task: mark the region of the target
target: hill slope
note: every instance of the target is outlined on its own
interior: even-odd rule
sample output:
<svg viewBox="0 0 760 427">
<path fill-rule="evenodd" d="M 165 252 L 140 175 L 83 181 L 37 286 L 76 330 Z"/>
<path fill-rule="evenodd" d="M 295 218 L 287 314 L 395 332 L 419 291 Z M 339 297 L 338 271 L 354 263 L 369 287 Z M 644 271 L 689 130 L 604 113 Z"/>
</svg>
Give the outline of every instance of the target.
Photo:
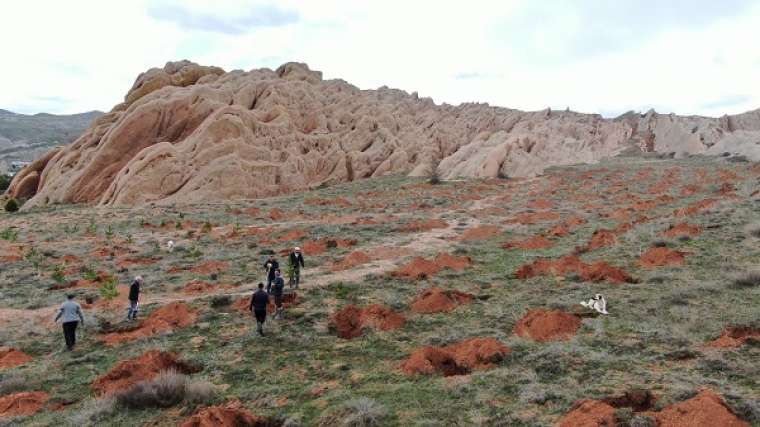
<svg viewBox="0 0 760 427">
<path fill-rule="evenodd" d="M 760 160 L 760 110 L 719 119 L 631 113 L 616 119 L 567 111 L 525 112 L 481 104 L 437 105 L 428 99 L 394 89 L 361 90 L 341 80 L 323 80 L 320 72 L 312 71 L 305 64 L 288 63 L 274 71 L 267 69 L 229 72 L 184 61 L 168 63 L 163 69 L 154 68 L 140 75 L 122 103 L 96 121 L 77 142 L 42 158 L 17 178 L 8 190 L 14 197 L 32 197 L 27 207 L 56 203 L 95 203 L 103 205 L 131 205 L 149 202 L 180 203 L 269 196 L 339 182 L 393 174 L 423 175 L 440 162 L 439 171 L 445 177 L 533 176 L 551 166 L 594 162 L 633 147 L 648 151 L 672 152 L 677 154 L 735 152 Z"/>
</svg>

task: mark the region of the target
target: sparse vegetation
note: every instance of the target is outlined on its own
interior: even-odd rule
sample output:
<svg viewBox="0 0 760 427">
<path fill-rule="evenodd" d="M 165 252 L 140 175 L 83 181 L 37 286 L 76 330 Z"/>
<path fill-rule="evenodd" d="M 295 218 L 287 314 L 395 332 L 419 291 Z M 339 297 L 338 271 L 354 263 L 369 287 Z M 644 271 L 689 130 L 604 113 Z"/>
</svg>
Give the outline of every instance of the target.
<svg viewBox="0 0 760 427">
<path fill-rule="evenodd" d="M 120 405 L 131 409 L 164 408 L 170 407 L 183 402 L 187 404 L 199 404 L 210 403 L 214 397 L 215 393 L 214 386 L 206 382 L 193 381 L 183 374 L 171 371 L 162 373 L 152 380 L 138 383 L 127 390 L 116 395 L 116 402 Z"/>
<path fill-rule="evenodd" d="M 12 198 L 5 203 L 5 211 L 10 212 L 10 213 L 17 212 L 19 209 L 19 204 L 17 200 Z"/>
<path fill-rule="evenodd" d="M 116 298 L 119 294 L 117 287 L 117 279 L 112 276 L 105 279 L 99 287 L 98 289 L 100 294 L 104 299 L 109 300 Z"/>
</svg>

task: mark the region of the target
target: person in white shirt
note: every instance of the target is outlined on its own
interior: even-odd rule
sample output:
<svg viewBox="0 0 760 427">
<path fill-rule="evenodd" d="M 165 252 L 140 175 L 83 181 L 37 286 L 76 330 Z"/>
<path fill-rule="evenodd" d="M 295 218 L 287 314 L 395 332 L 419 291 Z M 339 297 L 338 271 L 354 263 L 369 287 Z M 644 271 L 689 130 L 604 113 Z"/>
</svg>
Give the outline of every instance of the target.
<svg viewBox="0 0 760 427">
<path fill-rule="evenodd" d="M 54 320 L 55 323 L 60 319 L 62 319 L 62 324 L 67 350 L 71 351 L 76 343 L 76 330 L 79 323 L 81 322 L 84 328 L 84 319 L 81 307 L 78 303 L 74 301 L 74 294 L 68 294 L 66 300 L 61 306 Z"/>
</svg>

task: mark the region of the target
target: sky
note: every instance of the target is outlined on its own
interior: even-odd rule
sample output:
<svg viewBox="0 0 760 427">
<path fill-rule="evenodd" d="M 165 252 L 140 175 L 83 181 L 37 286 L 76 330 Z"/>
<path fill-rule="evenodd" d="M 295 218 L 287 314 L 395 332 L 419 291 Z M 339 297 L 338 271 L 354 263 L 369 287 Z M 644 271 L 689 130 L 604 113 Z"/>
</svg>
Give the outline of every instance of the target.
<svg viewBox="0 0 760 427">
<path fill-rule="evenodd" d="M 22 113 L 74 113 L 97 109 L 107 111 L 121 101 L 139 73 L 153 67 L 162 67 L 167 61 L 184 59 L 230 69 L 275 68 L 288 61 L 304 62 L 328 78 L 340 78 L 366 90 L 386 85 L 433 98 L 438 103 L 482 102 L 521 110 L 569 109 L 613 117 L 630 110 L 718 116 L 760 108 L 760 0 L 529 0 L 469 1 L 243 0 L 92 0 L 28 0 L 4 2 L 0 19 L 3 61 L 0 70 L 0 108 Z"/>
</svg>

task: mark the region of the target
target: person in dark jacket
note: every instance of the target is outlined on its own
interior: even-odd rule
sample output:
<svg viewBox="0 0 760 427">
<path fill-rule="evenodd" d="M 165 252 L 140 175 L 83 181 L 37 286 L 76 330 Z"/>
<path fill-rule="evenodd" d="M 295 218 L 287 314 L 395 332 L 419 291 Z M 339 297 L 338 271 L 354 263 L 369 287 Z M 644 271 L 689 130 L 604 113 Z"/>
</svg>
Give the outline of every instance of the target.
<svg viewBox="0 0 760 427">
<path fill-rule="evenodd" d="M 138 303 L 140 292 L 141 285 L 143 284 L 143 278 L 140 276 L 136 276 L 131 284 L 128 297 L 129 303 L 128 315 L 127 320 L 130 321 L 135 320 L 138 312 Z"/>
<path fill-rule="evenodd" d="M 266 289 L 267 293 L 271 293 L 271 289 L 272 283 L 275 279 L 275 273 L 279 268 L 279 263 L 275 259 L 275 257 L 272 253 L 268 258 L 264 265 L 264 269 L 267 275 L 267 282 Z"/>
<path fill-rule="evenodd" d="M 76 343 L 76 330 L 79 323 L 81 323 L 84 328 L 84 319 L 81 307 L 78 303 L 74 301 L 74 294 L 69 294 L 66 301 L 61 306 L 54 320 L 55 323 L 62 317 L 62 326 L 67 350 L 71 351 Z"/>
<path fill-rule="evenodd" d="M 264 337 L 263 326 L 266 320 L 267 308 L 269 301 L 269 294 L 263 290 L 264 284 L 259 282 L 257 291 L 253 293 L 249 306 L 249 310 L 253 312 L 257 322 L 257 332 Z"/>
<path fill-rule="evenodd" d="M 300 247 L 295 247 L 289 256 L 289 264 L 292 270 L 292 277 L 289 278 L 289 284 L 291 288 L 298 288 L 300 281 L 300 269 L 305 267 L 304 260 Z"/>
<path fill-rule="evenodd" d="M 274 316 L 275 319 L 281 318 L 284 313 L 282 305 L 283 300 L 284 286 L 285 286 L 284 281 L 279 270 L 275 270 L 275 278 L 273 282 L 272 292 L 274 296 L 275 300 L 275 304 L 276 310 Z"/>
</svg>

